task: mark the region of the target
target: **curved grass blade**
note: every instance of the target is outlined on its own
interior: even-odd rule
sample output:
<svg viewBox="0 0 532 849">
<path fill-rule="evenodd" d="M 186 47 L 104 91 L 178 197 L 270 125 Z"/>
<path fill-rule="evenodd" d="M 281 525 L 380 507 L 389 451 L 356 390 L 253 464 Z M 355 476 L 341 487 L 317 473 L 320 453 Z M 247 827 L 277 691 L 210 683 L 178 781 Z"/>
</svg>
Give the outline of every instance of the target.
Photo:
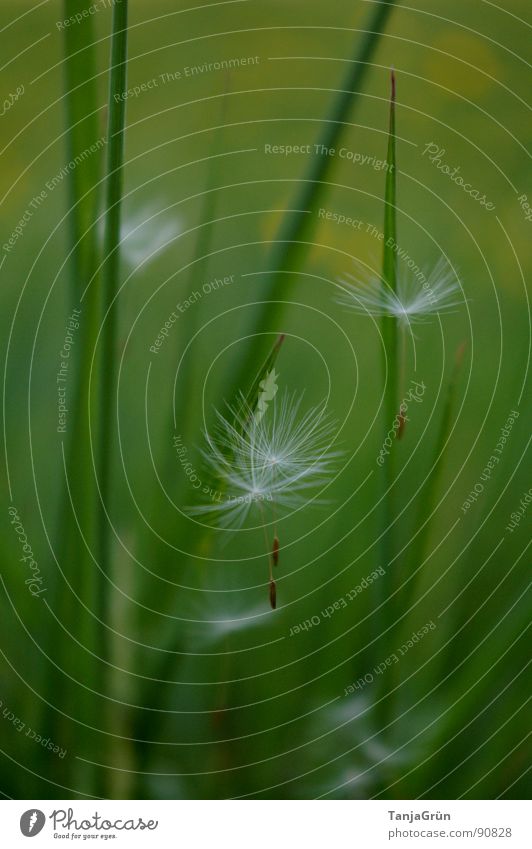
<svg viewBox="0 0 532 849">
<path fill-rule="evenodd" d="M 419 530 L 409 553 L 409 562 L 416 568 L 420 565 L 424 557 L 432 523 L 435 501 L 441 478 L 446 448 L 451 428 L 459 377 L 465 352 L 465 342 L 458 347 L 448 385 L 437 438 L 435 444 L 433 461 L 431 465 L 431 472 L 420 498 L 416 526 Z M 415 596 L 417 585 L 417 580 L 413 578 L 409 585 L 408 596 L 410 600 Z"/>
<path fill-rule="evenodd" d="M 302 243 L 309 238 L 316 217 L 309 213 L 315 211 L 326 188 L 326 181 L 335 161 L 335 156 L 318 155 L 313 158 L 290 207 L 291 211 L 284 215 L 270 256 L 269 267 L 275 272 L 285 272 L 295 267 L 305 247 Z M 324 120 L 324 128 L 316 143 L 325 148 L 337 147 L 349 113 L 358 99 L 381 35 L 396 4 L 395 0 L 388 2 L 378 2 L 371 14 L 366 28 L 335 99 L 327 116 Z M 264 338 L 258 334 L 274 330 L 283 305 L 276 302 L 286 299 L 289 284 L 284 274 L 274 273 L 269 278 L 264 294 L 264 300 L 253 323 L 255 334 L 250 336 L 250 341 L 242 359 L 242 366 L 236 373 L 232 386 L 233 391 L 226 393 L 231 396 L 249 381 L 249 371 L 253 373 L 264 352 Z"/>
</svg>

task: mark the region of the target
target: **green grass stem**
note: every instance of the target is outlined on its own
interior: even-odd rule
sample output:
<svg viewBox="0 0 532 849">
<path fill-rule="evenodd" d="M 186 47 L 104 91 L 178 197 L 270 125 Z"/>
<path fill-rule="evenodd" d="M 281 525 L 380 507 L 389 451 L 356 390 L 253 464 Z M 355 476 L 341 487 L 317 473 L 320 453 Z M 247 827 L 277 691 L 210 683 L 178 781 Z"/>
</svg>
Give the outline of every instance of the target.
<svg viewBox="0 0 532 849">
<path fill-rule="evenodd" d="M 418 568 L 423 561 L 432 524 L 436 495 L 439 489 L 447 445 L 452 424 L 459 378 L 465 351 L 465 342 L 457 350 L 448 384 L 431 466 L 431 471 L 425 486 L 420 495 L 416 526 L 419 530 L 408 552 L 408 561 L 414 569 Z M 402 604 L 405 608 L 415 596 L 420 573 L 409 582 L 406 597 L 402 594 Z"/>
</svg>

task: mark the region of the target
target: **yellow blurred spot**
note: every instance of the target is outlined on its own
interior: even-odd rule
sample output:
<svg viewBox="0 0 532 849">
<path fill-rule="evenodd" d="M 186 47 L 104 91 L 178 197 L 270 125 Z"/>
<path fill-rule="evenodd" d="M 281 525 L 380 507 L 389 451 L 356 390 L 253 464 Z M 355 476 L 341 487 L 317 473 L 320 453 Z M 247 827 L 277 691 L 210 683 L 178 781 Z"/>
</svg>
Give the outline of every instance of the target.
<svg viewBox="0 0 532 849">
<path fill-rule="evenodd" d="M 502 66 L 495 57 L 494 51 L 481 37 L 453 30 L 437 34 L 430 42 L 431 46 L 449 56 L 427 49 L 425 65 L 429 78 L 451 90 L 461 94 L 470 99 L 476 99 L 494 86 L 487 74 L 496 79 L 502 79 Z"/>
</svg>

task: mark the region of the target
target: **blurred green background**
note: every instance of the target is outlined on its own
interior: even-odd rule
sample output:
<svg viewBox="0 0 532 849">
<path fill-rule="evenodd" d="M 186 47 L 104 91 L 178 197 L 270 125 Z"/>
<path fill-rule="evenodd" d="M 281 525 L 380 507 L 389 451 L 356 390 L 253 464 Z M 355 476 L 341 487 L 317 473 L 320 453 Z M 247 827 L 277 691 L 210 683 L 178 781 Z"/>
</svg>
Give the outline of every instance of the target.
<svg viewBox="0 0 532 849">
<path fill-rule="evenodd" d="M 366 230 L 382 226 L 385 171 L 336 157 L 319 206 L 365 222 L 359 230 L 314 216 L 311 244 L 286 275 L 287 301 L 273 331 L 288 334 L 276 366 L 280 389 L 304 391 L 304 407 L 327 397 L 344 457 L 323 495 L 328 505 L 304 509 L 280 521 L 282 555 L 277 574 L 279 609 L 269 610 L 265 585 L 267 559 L 261 530 L 207 533 L 183 512 L 196 498 L 174 451 L 173 437 L 181 433 L 193 466 L 201 473 L 202 436 L 238 368 L 266 282 L 268 254 L 285 210 L 292 208 L 313 154 L 268 155 L 264 145 L 314 145 L 374 5 L 366 0 L 201 3 L 131 2 L 128 86 L 158 83 L 127 100 L 123 255 L 116 354 L 120 382 L 107 446 L 114 488 L 108 514 L 114 528 L 108 621 L 97 626 L 109 650 L 109 666 L 95 662 L 83 635 L 95 622 L 92 602 L 75 583 L 92 562 L 93 538 L 80 535 L 66 492 L 62 435 L 57 432 L 57 371 L 72 299 L 66 177 L 51 191 L 46 184 L 70 162 L 66 133 L 63 5 L 3 1 L 2 98 L 24 85 L 24 93 L 2 116 L 1 241 L 4 246 L 36 194 L 46 193 L 1 265 L 5 461 L 2 536 L 0 789 L 6 797 L 254 798 L 519 798 L 527 796 L 529 656 L 528 513 L 511 533 L 506 527 L 530 486 L 527 413 L 530 318 L 525 282 L 531 270 L 530 229 L 518 197 L 532 194 L 530 163 L 530 26 L 526 0 L 513 0 L 503 8 L 480 0 L 397 4 L 377 48 L 339 146 L 381 160 L 386 156 L 389 67 L 397 73 L 398 228 L 400 245 L 419 265 L 430 268 L 443 253 L 458 271 L 464 297 L 454 313 L 416 327 L 406 373 L 427 385 L 398 447 L 396 558 L 392 633 L 383 637 L 373 591 L 368 590 L 319 625 L 290 638 L 290 628 L 323 611 L 380 565 L 377 454 L 382 442 L 380 347 L 377 324 L 337 305 L 337 282 L 359 259 L 379 267 L 381 244 Z M 400 587 L 420 565 L 409 557 L 456 348 L 466 345 L 427 550 L 413 597 Z M 344 691 L 430 620 L 437 626 L 395 666 L 384 727 L 374 707 L 374 685 L 346 697 Z M 111 10 L 103 7 L 93 15 L 100 137 L 105 137 Z M 8 507 L 15 505 L 48 592 L 32 598 Z M 499 462 L 476 503 L 464 513 L 461 508 L 486 466 L 512 410 L 520 410 Z M 489 212 L 431 163 L 422 150 L 431 142 L 446 150 L 441 158 L 496 205 Z M 235 281 L 203 296 L 182 313 L 156 354 L 149 350 L 171 311 L 207 282 L 232 275 Z M 259 57 L 256 63 L 186 76 L 185 68 L 242 57 Z M 66 534 L 77 539 L 66 560 L 62 545 Z M 163 83 L 160 74 L 182 75 Z"/>
</svg>

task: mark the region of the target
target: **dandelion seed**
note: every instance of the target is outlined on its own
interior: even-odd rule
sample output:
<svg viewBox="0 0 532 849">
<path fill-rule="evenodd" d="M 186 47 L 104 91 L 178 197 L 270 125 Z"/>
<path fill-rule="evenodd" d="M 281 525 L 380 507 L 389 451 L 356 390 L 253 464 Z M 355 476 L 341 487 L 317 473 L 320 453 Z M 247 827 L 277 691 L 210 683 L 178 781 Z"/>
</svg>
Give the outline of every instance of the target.
<svg viewBox="0 0 532 849">
<path fill-rule="evenodd" d="M 449 312 L 462 302 L 456 296 L 460 289 L 455 273 L 442 256 L 428 274 L 421 272 L 423 279 L 422 283 L 417 275 L 404 270 L 399 274 L 396 293 L 379 276 L 371 273 L 362 263 L 357 263 L 357 276 L 348 274 L 341 282 L 345 289 L 337 301 L 359 314 L 381 317 L 388 316 L 395 317 L 403 327 L 424 321 L 427 316 Z"/>
</svg>

